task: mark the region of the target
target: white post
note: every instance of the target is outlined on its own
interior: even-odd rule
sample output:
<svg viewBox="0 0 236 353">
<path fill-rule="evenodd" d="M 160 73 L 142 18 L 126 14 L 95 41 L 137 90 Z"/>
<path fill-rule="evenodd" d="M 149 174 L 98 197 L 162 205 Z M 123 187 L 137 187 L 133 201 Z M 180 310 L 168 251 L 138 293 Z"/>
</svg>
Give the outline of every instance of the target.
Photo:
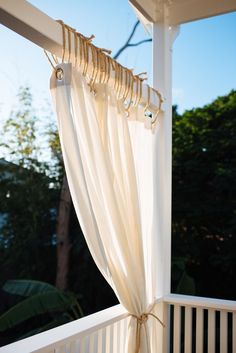
<svg viewBox="0 0 236 353">
<path fill-rule="evenodd" d="M 155 248 L 157 263 L 157 298 L 170 294 L 171 274 L 171 206 L 172 184 L 172 45 L 174 37 L 177 32 L 177 28 L 171 28 L 168 24 L 168 16 L 167 9 L 164 8 L 163 21 L 153 24 L 153 86 L 161 92 L 165 99 L 164 110 L 160 115 L 158 122 L 155 143 L 155 155 L 156 159 L 154 165 L 155 171 L 155 200 L 157 212 L 156 217 L 156 224 L 154 227 L 157 233 L 155 236 L 156 244 Z M 165 322 L 166 328 L 159 328 L 157 333 L 158 339 L 159 352 L 164 353 L 168 351 L 168 313 L 167 306 L 163 303 L 158 311 L 160 319 Z"/>
</svg>

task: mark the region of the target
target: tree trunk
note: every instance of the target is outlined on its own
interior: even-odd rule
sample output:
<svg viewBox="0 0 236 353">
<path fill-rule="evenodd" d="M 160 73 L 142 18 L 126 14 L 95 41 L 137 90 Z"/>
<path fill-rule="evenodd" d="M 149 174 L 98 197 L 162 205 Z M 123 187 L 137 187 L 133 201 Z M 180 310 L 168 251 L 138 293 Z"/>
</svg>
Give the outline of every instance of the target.
<svg viewBox="0 0 236 353">
<path fill-rule="evenodd" d="M 63 180 L 58 211 L 57 224 L 56 235 L 57 233 L 57 264 L 56 283 L 56 287 L 60 290 L 66 290 L 68 287 L 68 283 L 69 263 L 70 257 L 71 243 L 69 233 L 70 214 L 72 201 L 71 202 L 71 198 L 68 183 L 66 175 L 64 175 Z"/>
</svg>

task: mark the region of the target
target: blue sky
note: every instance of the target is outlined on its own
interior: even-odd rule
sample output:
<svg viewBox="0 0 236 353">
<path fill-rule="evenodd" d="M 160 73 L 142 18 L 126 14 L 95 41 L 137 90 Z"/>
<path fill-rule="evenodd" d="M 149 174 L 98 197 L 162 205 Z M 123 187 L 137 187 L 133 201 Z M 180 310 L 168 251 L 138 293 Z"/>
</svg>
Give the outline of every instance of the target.
<svg viewBox="0 0 236 353">
<path fill-rule="evenodd" d="M 232 89 L 236 89 L 236 13 L 232 13 L 205 20 L 190 23 L 181 26 L 180 34 L 174 45 L 173 58 L 173 102 L 179 106 L 179 112 L 209 103 L 218 96 L 226 94 Z M 55 19 L 61 19 L 85 35 L 96 34 L 94 44 L 110 49 L 115 53 L 125 41 L 136 19 L 134 14 L 127 0 L 104 0 L 100 1 L 92 0 L 83 1 L 79 0 L 62 1 L 48 0 L 31 0 L 30 2 Z M 35 45 L 1 25 L 0 35 L 1 53 L 0 78 L 1 82 L 0 99 L 0 115 L 1 119 L 7 118 L 11 107 L 15 104 L 18 86 L 26 84 L 31 86 L 34 97 L 35 107 L 45 107 L 45 100 L 50 100 L 49 87 L 49 80 L 51 68 L 42 50 Z M 118 60 L 124 65 L 135 69 L 135 73 L 147 70 L 150 84 L 152 82 L 151 43 L 146 43 L 144 45 L 126 50 Z M 134 40 L 138 40 L 148 37 L 140 25 Z"/>
</svg>

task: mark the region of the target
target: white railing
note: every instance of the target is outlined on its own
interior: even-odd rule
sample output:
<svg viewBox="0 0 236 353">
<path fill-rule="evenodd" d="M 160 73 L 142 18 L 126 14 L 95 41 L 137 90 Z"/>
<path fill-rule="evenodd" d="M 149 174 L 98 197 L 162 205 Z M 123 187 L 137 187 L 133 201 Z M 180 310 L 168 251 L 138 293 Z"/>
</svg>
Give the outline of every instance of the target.
<svg viewBox="0 0 236 353">
<path fill-rule="evenodd" d="M 182 352 L 187 353 L 193 353 L 191 352 L 201 353 L 205 352 L 210 353 L 236 353 L 236 302 L 232 301 L 181 295 L 172 294 L 165 297 L 164 302 L 168 305 L 169 315 L 169 322 L 168 353 L 178 353 Z"/>
<path fill-rule="evenodd" d="M 236 302 L 232 301 L 171 294 L 156 306 L 157 313 L 162 306 L 165 313 L 165 320 L 166 327 L 163 332 L 159 331 L 157 325 L 157 335 L 161 353 L 236 353 Z M 119 305 L 110 308 L 61 326 L 0 348 L 0 353 L 125 353 L 125 340 L 129 319 L 129 315 L 124 308 Z M 161 340 L 165 341 L 161 345 Z"/>
<path fill-rule="evenodd" d="M 125 335 L 127 328 L 129 317 L 129 315 L 121 305 L 118 305 L 58 327 L 0 348 L 0 353 L 83 353 L 124 353 Z"/>
</svg>

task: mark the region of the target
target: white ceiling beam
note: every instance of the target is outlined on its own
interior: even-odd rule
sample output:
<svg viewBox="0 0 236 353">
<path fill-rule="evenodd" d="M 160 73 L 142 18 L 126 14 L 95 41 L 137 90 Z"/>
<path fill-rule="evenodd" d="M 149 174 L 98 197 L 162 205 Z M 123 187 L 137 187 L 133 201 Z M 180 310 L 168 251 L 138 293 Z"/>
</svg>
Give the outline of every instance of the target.
<svg viewBox="0 0 236 353">
<path fill-rule="evenodd" d="M 133 6 L 147 21 L 152 22 L 152 23 L 156 21 L 155 14 L 155 8 L 156 8 L 155 4 L 156 3 L 151 0 L 129 0 L 130 4 L 133 5 Z"/>
<path fill-rule="evenodd" d="M 168 9 L 167 10 L 168 16 L 166 20 L 168 21 L 169 25 L 179 25 L 183 23 L 194 21 L 206 18 L 228 13 L 236 11 L 236 0 L 128 0 L 133 6 L 136 10 L 135 11 L 138 16 L 145 27 L 146 25 L 144 18 L 146 19 L 146 22 L 158 23 L 164 21 L 164 8 Z"/>
<path fill-rule="evenodd" d="M 169 7 L 169 12 L 168 21 L 170 25 L 179 25 L 179 24 L 193 21 L 231 12 L 236 11 L 236 0 L 190 0 L 182 2 L 173 2 Z"/>
<path fill-rule="evenodd" d="M 59 56 L 61 55 L 62 47 L 62 32 L 61 25 L 52 19 L 44 13 L 26 1 L 12 0 L 0 0 L 0 22 L 7 27 L 41 47 Z"/>
</svg>

